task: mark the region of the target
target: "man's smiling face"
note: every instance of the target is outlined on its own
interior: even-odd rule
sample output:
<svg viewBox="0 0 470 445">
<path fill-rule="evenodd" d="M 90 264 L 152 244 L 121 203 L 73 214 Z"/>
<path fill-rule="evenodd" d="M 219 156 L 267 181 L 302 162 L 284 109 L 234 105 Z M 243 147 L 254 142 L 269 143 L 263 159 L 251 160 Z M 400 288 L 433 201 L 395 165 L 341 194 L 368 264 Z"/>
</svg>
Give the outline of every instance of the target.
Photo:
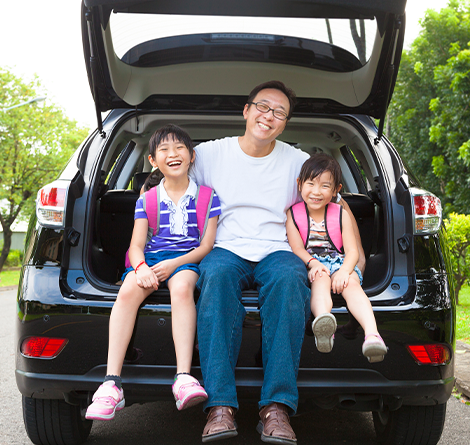
<svg viewBox="0 0 470 445">
<path fill-rule="evenodd" d="M 254 104 L 246 104 L 243 113 L 246 122 L 246 135 L 254 139 L 267 144 L 276 139 L 283 131 L 288 120 L 280 120 L 275 118 L 271 110 L 266 113 L 259 111 Z M 262 103 L 276 110 L 281 110 L 287 114 L 289 113 L 289 101 L 286 95 L 278 89 L 262 89 L 256 96 L 252 102 Z"/>
</svg>

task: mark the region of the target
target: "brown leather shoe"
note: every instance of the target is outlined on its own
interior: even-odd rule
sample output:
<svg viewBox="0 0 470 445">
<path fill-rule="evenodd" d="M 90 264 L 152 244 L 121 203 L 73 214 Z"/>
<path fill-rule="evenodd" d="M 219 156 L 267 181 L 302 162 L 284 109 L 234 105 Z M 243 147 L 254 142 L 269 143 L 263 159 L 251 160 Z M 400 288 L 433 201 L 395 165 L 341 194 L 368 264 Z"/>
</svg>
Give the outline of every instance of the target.
<svg viewBox="0 0 470 445">
<path fill-rule="evenodd" d="M 260 417 L 261 419 L 257 427 L 257 431 L 261 434 L 262 441 L 269 443 L 292 445 L 297 443 L 295 434 L 290 424 L 287 405 L 278 403 L 273 403 L 266 406 L 260 411 Z"/>
<path fill-rule="evenodd" d="M 236 424 L 234 419 L 235 413 L 235 409 L 227 406 L 217 406 L 210 408 L 207 418 L 207 422 L 202 435 L 202 442 L 209 442 L 227 438 L 237 436 Z"/>
</svg>

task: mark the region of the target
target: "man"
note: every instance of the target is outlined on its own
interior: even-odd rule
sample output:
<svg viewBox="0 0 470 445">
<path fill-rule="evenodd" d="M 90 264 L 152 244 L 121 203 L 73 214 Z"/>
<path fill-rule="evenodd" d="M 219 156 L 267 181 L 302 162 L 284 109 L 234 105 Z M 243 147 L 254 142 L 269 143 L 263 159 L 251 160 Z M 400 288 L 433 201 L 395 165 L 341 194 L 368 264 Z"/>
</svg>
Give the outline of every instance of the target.
<svg viewBox="0 0 470 445">
<path fill-rule="evenodd" d="M 242 289 L 257 288 L 262 326 L 262 350 L 264 377 L 259 405 L 261 419 L 257 429 L 264 441 L 286 444 L 296 444 L 296 438 L 289 421 L 289 415 L 297 412 L 298 392 L 296 382 L 306 321 L 310 314 L 309 300 L 310 286 L 307 280 L 306 266 L 291 250 L 287 242 L 285 225 L 287 209 L 299 199 L 295 181 L 308 154 L 275 139 L 283 132 L 292 114 L 295 103 L 295 93 L 280 81 L 270 81 L 255 87 L 249 96 L 243 111 L 246 126 L 245 135 L 203 143 L 196 147 L 196 159 L 192 173 L 197 183 L 215 189 L 221 201 L 221 211 L 214 250 L 200 263 L 201 275 L 197 285 L 201 292 L 197 306 L 198 314 L 197 325 L 200 359 L 205 388 L 209 397 L 204 407 L 209 416 L 202 437 L 203 443 L 237 435 L 234 418 L 238 405 L 234 373 L 241 342 L 243 321 L 246 313 L 241 300 Z"/>
</svg>

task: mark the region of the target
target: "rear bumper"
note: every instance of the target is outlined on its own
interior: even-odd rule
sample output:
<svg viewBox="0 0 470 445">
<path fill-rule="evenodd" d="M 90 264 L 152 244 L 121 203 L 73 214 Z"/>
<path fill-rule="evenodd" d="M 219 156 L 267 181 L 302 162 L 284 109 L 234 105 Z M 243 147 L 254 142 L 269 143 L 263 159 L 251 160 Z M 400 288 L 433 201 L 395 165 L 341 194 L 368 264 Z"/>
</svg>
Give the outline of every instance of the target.
<svg viewBox="0 0 470 445">
<path fill-rule="evenodd" d="M 425 381 L 402 380 L 390 381 L 374 370 L 363 369 L 349 370 L 325 369 L 299 370 L 298 383 L 300 406 L 305 406 L 312 403 L 320 407 L 329 408 L 337 407 L 364 411 L 379 410 L 386 406 L 392 409 L 404 405 L 432 405 L 445 403 L 450 396 L 454 385 L 454 378 Z M 48 399 L 65 399 L 72 403 L 88 399 L 102 382 L 106 367 L 100 365 L 84 375 L 69 375 L 47 374 L 16 371 L 16 382 L 21 393 L 28 397 Z M 123 367 L 123 384 L 125 388 L 127 404 L 173 399 L 171 388 L 174 378 L 174 367 L 160 367 L 133 365 Z M 258 400 L 263 379 L 262 368 L 236 368 L 237 394 L 241 398 Z M 201 378 L 200 368 L 196 367 L 192 370 L 196 377 Z"/>
</svg>

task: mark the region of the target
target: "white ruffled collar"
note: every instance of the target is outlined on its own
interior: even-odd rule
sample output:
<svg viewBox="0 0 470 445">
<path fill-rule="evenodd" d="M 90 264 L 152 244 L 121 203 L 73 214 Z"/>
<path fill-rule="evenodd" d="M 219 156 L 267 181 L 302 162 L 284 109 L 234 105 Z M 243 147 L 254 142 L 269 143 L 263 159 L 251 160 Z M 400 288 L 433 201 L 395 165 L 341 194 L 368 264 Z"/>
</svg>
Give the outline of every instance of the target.
<svg viewBox="0 0 470 445">
<path fill-rule="evenodd" d="M 189 184 L 187 189 L 183 196 L 180 199 L 180 201 L 187 195 L 194 199 L 196 195 L 197 191 L 197 186 L 193 179 L 189 177 Z M 159 188 L 160 196 L 162 201 L 169 201 L 173 202 L 169 196 L 168 195 L 166 190 L 164 186 L 165 178 L 163 178 L 158 186 Z"/>
<path fill-rule="evenodd" d="M 180 235 L 187 236 L 188 232 L 188 218 L 187 207 L 191 198 L 195 199 L 197 191 L 197 184 L 189 177 L 189 184 L 187 189 L 183 196 L 181 197 L 176 205 L 168 195 L 165 189 L 164 184 L 165 179 L 163 178 L 159 185 L 158 184 L 161 199 L 167 206 L 169 211 L 170 233 L 176 235 Z"/>
</svg>

